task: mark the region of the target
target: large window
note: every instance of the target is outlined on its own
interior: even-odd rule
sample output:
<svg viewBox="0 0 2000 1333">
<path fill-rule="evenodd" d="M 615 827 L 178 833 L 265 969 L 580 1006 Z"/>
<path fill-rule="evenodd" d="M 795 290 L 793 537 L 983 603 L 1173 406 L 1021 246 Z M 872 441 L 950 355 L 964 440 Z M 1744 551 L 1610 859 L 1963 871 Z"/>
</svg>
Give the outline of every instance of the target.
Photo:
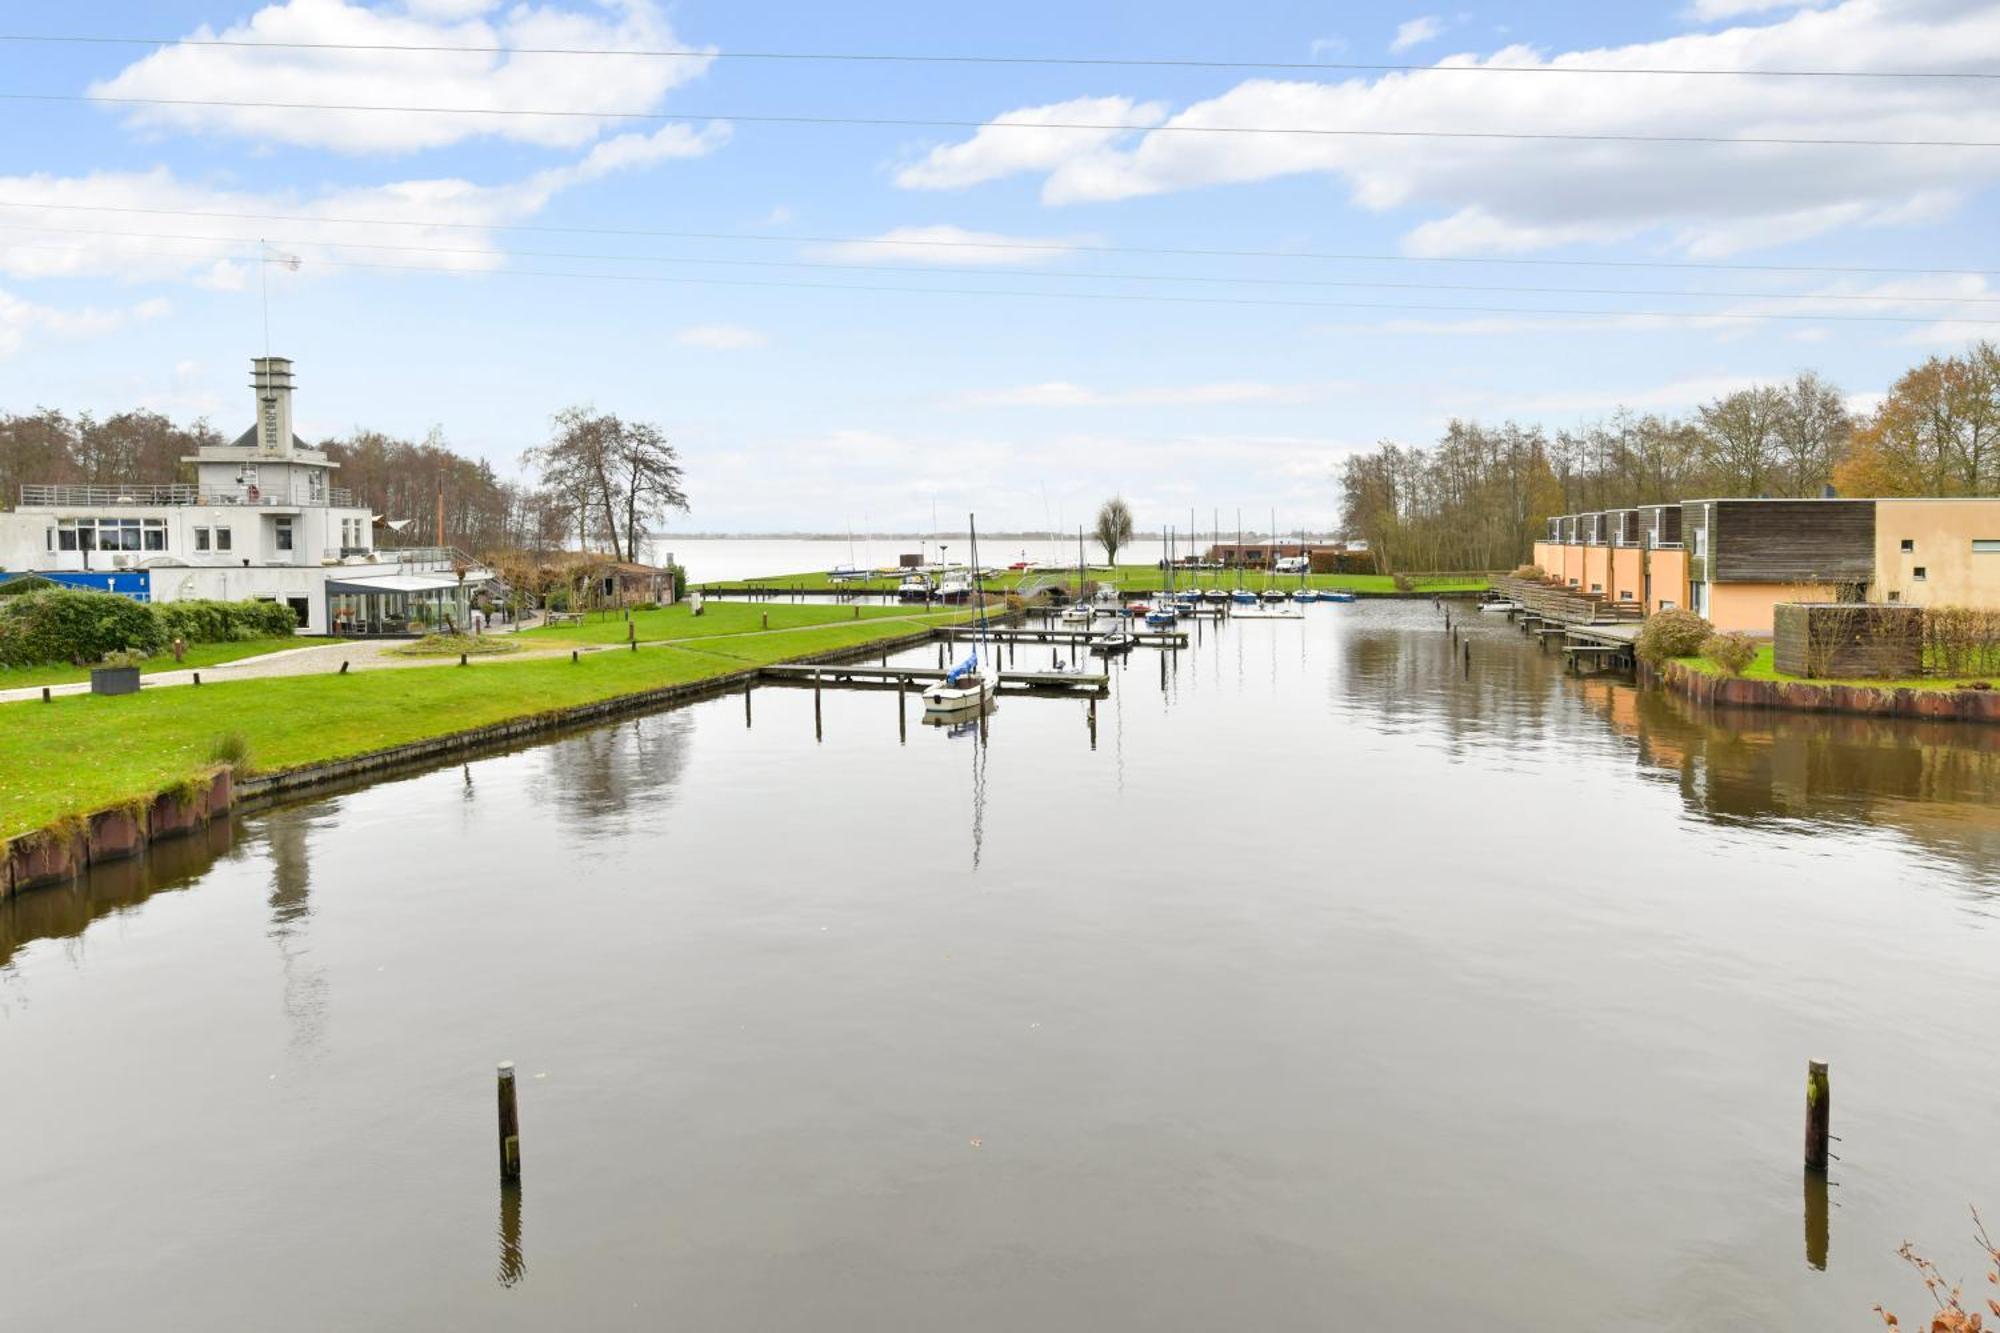
<svg viewBox="0 0 2000 1333">
<path fill-rule="evenodd" d="M 280 552 L 289 552 L 293 550 L 293 530 L 291 521 L 287 519 L 278 519 L 274 525 L 274 537 L 275 549 Z"/>
<path fill-rule="evenodd" d="M 66 551 L 163 552 L 168 549 L 165 519 L 117 518 L 59 519 L 55 537 L 55 549 Z"/>
</svg>

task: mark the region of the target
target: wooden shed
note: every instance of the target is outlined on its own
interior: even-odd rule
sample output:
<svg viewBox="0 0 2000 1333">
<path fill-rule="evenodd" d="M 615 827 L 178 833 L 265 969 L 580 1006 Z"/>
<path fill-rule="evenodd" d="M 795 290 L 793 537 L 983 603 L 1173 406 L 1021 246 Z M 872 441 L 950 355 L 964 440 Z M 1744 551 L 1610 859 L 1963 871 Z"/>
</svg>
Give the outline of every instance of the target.
<svg viewBox="0 0 2000 1333">
<path fill-rule="evenodd" d="M 1779 603 L 1774 609 L 1774 665 L 1780 673 L 1803 678 L 1852 679 L 1906 679 L 1922 674 L 1924 624 L 1922 608 L 1898 604 L 1853 602 L 1806 603 Z"/>
</svg>

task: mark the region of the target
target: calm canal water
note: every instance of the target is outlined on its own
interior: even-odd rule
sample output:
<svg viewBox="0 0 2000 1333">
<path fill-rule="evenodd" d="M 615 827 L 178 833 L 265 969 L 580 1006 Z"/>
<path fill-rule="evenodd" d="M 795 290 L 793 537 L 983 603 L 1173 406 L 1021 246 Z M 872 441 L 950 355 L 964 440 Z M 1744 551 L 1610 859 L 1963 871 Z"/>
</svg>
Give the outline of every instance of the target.
<svg viewBox="0 0 2000 1333">
<path fill-rule="evenodd" d="M 1213 625 L 1161 675 L 1148 649 L 1120 666 L 1093 743 L 1080 702 L 1004 699 L 980 739 L 898 721 L 895 694 L 828 692 L 817 744 L 809 691 L 733 696 L 263 814 L 0 910 L 0 1327 L 30 1329 L 1416 1329 L 1867 1329 L 1877 1300 L 1916 1315 L 1927 1299 L 1893 1256 L 1905 1236 L 1970 1274 L 1969 1203 L 2000 1214 L 2000 1078 L 1991 1020 L 2000 1010 L 2000 731 L 1761 715 L 1721 721 L 1625 684 L 1574 681 L 1493 618 L 1475 622 L 1468 679 L 1429 603 L 1309 607 L 1305 622 Z M 1806 1059 L 1832 1061 L 1837 1145 L 1824 1269 L 1814 1268 L 1800 1145 Z M 505 1196 L 495 1182 L 493 1062 L 519 1062 L 526 1184 Z"/>
</svg>

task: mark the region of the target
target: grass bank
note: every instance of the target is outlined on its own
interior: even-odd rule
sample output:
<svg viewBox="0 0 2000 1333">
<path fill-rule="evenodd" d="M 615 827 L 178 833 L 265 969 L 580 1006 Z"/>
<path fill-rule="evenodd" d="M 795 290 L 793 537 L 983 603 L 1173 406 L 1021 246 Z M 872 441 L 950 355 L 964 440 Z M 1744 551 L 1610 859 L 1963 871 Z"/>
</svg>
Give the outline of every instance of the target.
<svg viewBox="0 0 2000 1333">
<path fill-rule="evenodd" d="M 1991 676 L 1970 676 L 1954 677 L 1932 676 L 1898 679 L 1835 678 L 1809 678 L 1785 674 L 1774 668 L 1774 646 L 1766 644 L 1759 648 L 1753 661 L 1741 674 L 1740 679 L 1789 683 L 1856 686 L 1880 689 L 1956 690 L 1980 683 L 2000 685 L 2000 681 Z M 1728 677 L 1721 667 L 1703 656 L 1674 659 L 1691 672 L 1706 676 Z"/>
<path fill-rule="evenodd" d="M 707 583 L 699 586 L 725 592 L 750 587 L 828 591 L 838 588 L 855 592 L 894 593 L 899 579 L 890 576 L 834 583 L 826 572 L 814 571 L 753 579 Z M 1307 585 L 1315 589 L 1349 591 L 1364 595 L 1384 595 L 1398 592 L 1392 575 L 1370 574 L 1312 574 Z M 1164 586 L 1165 573 L 1153 565 L 1122 565 L 1110 570 L 1099 567 L 1085 571 L 1088 578 L 1130 590 L 1152 590 Z M 1265 586 L 1266 579 L 1262 572 L 1205 570 L 1193 575 L 1181 570 L 1176 576 L 1177 586 L 1221 587 L 1226 590 L 1240 584 L 1256 590 Z M 1428 594 L 1484 591 L 1489 585 L 1485 576 L 1419 574 L 1409 575 L 1415 591 Z M 1009 571 L 983 582 L 990 592 L 1010 592 L 1025 579 L 1052 578 L 1061 581 L 1074 575 L 1055 570 L 1041 575 Z M 1291 589 L 1299 586 L 1298 575 L 1271 575 L 1271 585 Z"/>
<path fill-rule="evenodd" d="M 456 666 L 248 680 L 153 690 L 123 697 L 72 696 L 39 702 L 0 705 L 0 840 L 71 817 L 143 799 L 205 770 L 217 738 L 239 732 L 248 743 L 251 763 L 268 772 L 361 755 L 403 744 L 664 686 L 696 682 L 802 655 L 858 647 L 958 619 L 959 613 L 885 615 L 853 620 L 843 622 L 724 635 L 642 649 L 586 653 L 574 664 L 567 658 L 489 662 L 461 670 Z"/>
<path fill-rule="evenodd" d="M 157 655 L 139 664 L 141 673 L 208 668 L 274 652 L 321 645 L 336 641 L 330 638 L 288 636 L 227 642 L 189 645 L 184 661 L 176 662 L 170 652 Z M 84 682 L 88 680 L 91 668 L 62 665 L 47 665 L 30 667 L 0 668 L 0 690 Z"/>
<path fill-rule="evenodd" d="M 911 609 L 893 606 L 863 606 L 775 603 L 764 604 L 708 602 L 700 616 L 694 616 L 686 604 L 632 613 L 631 622 L 638 642 L 657 642 L 761 632 L 767 615 L 770 631 L 789 630 L 843 623 L 865 620 L 906 616 Z M 627 641 L 627 623 L 621 611 L 586 612 L 582 624 L 560 624 L 522 631 L 517 635 L 504 630 L 491 632 L 487 637 L 514 640 L 542 648 L 562 644 L 613 644 Z"/>
</svg>

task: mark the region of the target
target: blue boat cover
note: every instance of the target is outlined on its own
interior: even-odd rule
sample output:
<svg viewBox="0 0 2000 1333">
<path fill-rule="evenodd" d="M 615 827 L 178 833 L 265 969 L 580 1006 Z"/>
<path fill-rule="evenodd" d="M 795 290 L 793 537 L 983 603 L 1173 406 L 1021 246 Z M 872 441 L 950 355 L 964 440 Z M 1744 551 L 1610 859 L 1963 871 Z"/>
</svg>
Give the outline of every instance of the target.
<svg viewBox="0 0 2000 1333">
<path fill-rule="evenodd" d="M 977 659 L 976 652 L 968 656 L 964 661 L 949 670 L 946 677 L 946 683 L 955 685 L 967 674 L 977 668 Z"/>
</svg>

